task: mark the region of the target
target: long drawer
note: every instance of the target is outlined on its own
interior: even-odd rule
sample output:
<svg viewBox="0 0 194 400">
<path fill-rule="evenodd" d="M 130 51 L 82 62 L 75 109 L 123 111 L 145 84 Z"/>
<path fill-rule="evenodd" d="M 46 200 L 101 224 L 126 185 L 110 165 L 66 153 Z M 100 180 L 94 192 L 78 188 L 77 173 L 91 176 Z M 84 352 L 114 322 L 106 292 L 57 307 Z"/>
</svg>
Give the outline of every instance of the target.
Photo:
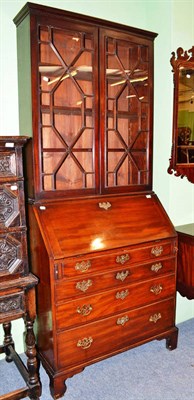
<svg viewBox="0 0 194 400">
<path fill-rule="evenodd" d="M 146 245 L 138 246 L 131 246 L 128 248 L 124 248 L 119 250 L 93 256 L 88 255 L 84 257 L 84 255 L 77 257 L 68 258 L 63 260 L 59 262 L 55 262 L 55 267 L 58 275 L 62 278 L 74 277 L 77 275 L 82 275 L 86 273 L 93 273 L 103 271 L 110 269 L 114 269 L 122 266 L 126 268 L 136 263 L 140 264 L 144 262 L 154 262 L 161 258 L 167 257 L 176 254 L 175 240 L 169 241 L 160 241 L 152 242 Z"/>
<path fill-rule="evenodd" d="M 115 271 L 102 274 L 85 275 L 84 277 L 78 279 L 72 280 L 60 280 L 56 282 L 55 289 L 55 302 L 58 303 L 66 299 L 83 296 L 96 292 L 116 287 L 118 289 L 122 287 L 139 281 L 143 282 L 144 280 L 157 277 L 161 277 L 166 274 L 173 273 L 175 272 L 175 259 L 170 259 L 168 260 L 164 260 L 157 263 L 153 263 L 124 269 L 120 270 L 118 269 Z"/>
<path fill-rule="evenodd" d="M 130 309 L 141 306 L 168 298 L 174 295 L 175 289 L 175 275 L 171 274 L 166 276 L 136 284 L 131 285 L 127 285 L 119 289 L 109 290 L 95 295 L 82 297 L 56 306 L 56 323 L 57 329 L 63 329 L 75 325 L 83 324 L 99 318 L 103 318 L 114 313 L 118 313 L 122 310 Z"/>
<path fill-rule="evenodd" d="M 58 367 L 61 368 L 77 365 L 95 358 L 101 356 L 137 343 L 142 339 L 145 340 L 161 333 L 174 326 L 174 299 L 171 299 L 160 302 L 131 311 L 126 310 L 125 312 L 118 314 L 100 321 L 88 324 L 78 328 L 72 329 L 56 334 L 57 345 Z"/>
</svg>

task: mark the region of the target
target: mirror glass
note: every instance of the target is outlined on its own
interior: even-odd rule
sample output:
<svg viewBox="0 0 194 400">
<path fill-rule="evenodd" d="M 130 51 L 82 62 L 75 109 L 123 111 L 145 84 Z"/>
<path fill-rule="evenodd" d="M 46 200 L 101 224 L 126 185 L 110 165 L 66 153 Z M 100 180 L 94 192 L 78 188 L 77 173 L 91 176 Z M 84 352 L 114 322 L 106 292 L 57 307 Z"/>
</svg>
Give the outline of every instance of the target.
<svg viewBox="0 0 194 400">
<path fill-rule="evenodd" d="M 184 68 L 180 68 L 179 74 L 178 91 L 178 119 L 177 123 L 178 135 L 177 163 L 194 163 L 194 69 Z"/>
</svg>

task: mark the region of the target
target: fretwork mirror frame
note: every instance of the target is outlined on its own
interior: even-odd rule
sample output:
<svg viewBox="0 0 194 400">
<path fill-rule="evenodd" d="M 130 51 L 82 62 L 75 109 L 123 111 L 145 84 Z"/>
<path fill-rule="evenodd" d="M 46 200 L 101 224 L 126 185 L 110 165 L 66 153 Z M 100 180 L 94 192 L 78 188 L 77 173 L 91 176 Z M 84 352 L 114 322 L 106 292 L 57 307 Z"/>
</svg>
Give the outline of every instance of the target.
<svg viewBox="0 0 194 400">
<path fill-rule="evenodd" d="M 185 175 L 191 183 L 194 183 L 194 46 L 186 52 L 183 48 L 179 47 L 176 52 L 172 52 L 171 62 L 174 82 L 174 92 L 173 115 L 173 123 L 172 146 L 170 162 L 168 173 L 183 178 Z"/>
</svg>

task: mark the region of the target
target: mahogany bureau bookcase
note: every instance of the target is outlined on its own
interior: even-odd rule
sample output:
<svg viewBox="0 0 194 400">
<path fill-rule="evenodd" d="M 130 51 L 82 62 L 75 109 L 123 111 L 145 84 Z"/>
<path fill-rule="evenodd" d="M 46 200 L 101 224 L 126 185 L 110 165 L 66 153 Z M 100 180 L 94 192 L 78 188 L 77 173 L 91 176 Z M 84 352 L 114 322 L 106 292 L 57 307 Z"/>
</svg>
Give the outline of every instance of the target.
<svg viewBox="0 0 194 400">
<path fill-rule="evenodd" d="M 31 136 L 26 148 L 26 175 L 28 202 L 28 226 L 31 261 L 31 270 L 39 279 L 37 290 L 37 340 L 39 357 L 50 378 L 51 395 L 56 399 L 65 393 L 65 380 L 90 364 L 155 339 L 165 339 L 168 349 L 176 349 L 178 332 L 175 323 L 177 234 L 173 226 L 152 187 L 153 115 L 153 51 L 154 33 L 99 19 L 31 3 L 27 3 L 14 20 L 17 27 L 19 88 L 20 104 L 20 130 Z"/>
<path fill-rule="evenodd" d="M 38 376 L 38 365 L 36 355 L 35 338 L 33 330 L 33 324 L 36 316 L 35 297 L 35 287 L 38 281 L 34 275 L 29 273 L 28 262 L 26 232 L 25 202 L 24 193 L 23 162 L 22 153 L 23 147 L 27 141 L 27 137 L 21 136 L 1 136 L 0 139 L 0 321 L 4 330 L 4 341 L 0 348 L 0 354 L 5 353 L 6 361 L 11 362 L 13 360 L 27 385 L 22 388 L 0 396 L 1 400 L 18 400 L 27 396 L 31 399 L 38 400 L 41 392 L 41 388 Z M 26 345 L 27 367 L 16 352 L 11 330 L 11 322 L 19 318 L 23 318 L 25 323 L 25 339 Z"/>
</svg>

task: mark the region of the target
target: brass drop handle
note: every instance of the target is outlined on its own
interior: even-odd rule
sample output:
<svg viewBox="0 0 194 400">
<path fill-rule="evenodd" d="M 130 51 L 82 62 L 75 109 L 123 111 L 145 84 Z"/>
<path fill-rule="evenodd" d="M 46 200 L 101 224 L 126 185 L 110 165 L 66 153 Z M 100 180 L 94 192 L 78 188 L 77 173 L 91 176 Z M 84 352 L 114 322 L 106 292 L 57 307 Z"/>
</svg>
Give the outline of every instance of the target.
<svg viewBox="0 0 194 400">
<path fill-rule="evenodd" d="M 126 298 L 128 296 L 129 292 L 128 290 L 124 290 L 120 292 L 117 292 L 115 297 L 117 298 L 115 299 L 121 299 L 122 300 Z"/>
<path fill-rule="evenodd" d="M 161 313 L 155 313 L 154 315 L 150 316 L 149 321 L 150 322 L 156 323 L 158 320 L 162 318 Z"/>
<path fill-rule="evenodd" d="M 117 325 L 119 325 L 123 326 L 129 321 L 129 317 L 127 315 L 125 316 L 124 316 L 120 318 L 117 319 Z"/>
<path fill-rule="evenodd" d="M 151 250 L 151 254 L 155 256 L 156 257 L 160 256 L 161 255 L 163 251 L 163 247 L 161 246 L 155 246 L 157 247 L 153 247 Z"/>
<path fill-rule="evenodd" d="M 112 206 L 110 202 L 100 202 L 98 203 L 99 207 L 99 208 L 107 210 L 112 207 Z"/>
<path fill-rule="evenodd" d="M 86 282 L 85 280 L 77 283 L 76 285 L 76 289 L 77 289 L 84 292 L 88 290 L 91 285 L 92 287 L 92 280 L 88 279 Z"/>
<path fill-rule="evenodd" d="M 160 294 L 163 288 L 164 287 L 160 284 L 156 285 L 154 285 L 150 288 L 150 292 L 154 293 L 156 295 Z"/>
<path fill-rule="evenodd" d="M 77 271 L 84 272 L 88 271 L 88 270 L 91 266 L 91 262 L 92 261 L 89 260 L 85 261 L 77 262 L 75 266 L 75 270 Z"/>
<path fill-rule="evenodd" d="M 77 313 L 82 315 L 84 316 L 88 316 L 91 312 L 93 309 L 91 305 L 89 303 L 88 305 L 84 305 L 81 307 L 78 306 L 77 309 Z"/>
<path fill-rule="evenodd" d="M 155 263 L 157 264 L 153 264 L 151 267 L 151 271 L 156 272 L 157 273 L 162 267 L 163 269 L 163 267 L 162 263 Z"/>
<path fill-rule="evenodd" d="M 78 340 L 77 345 L 77 347 L 81 347 L 83 349 L 88 349 L 91 345 L 93 341 L 93 338 L 91 337 L 86 338 L 85 336 L 85 338 Z"/>
<path fill-rule="evenodd" d="M 174 246 L 174 253 L 176 254 L 178 251 L 178 247 L 176 246 Z"/>
<path fill-rule="evenodd" d="M 130 258 L 129 254 L 123 254 L 116 257 L 116 263 L 119 263 L 123 265 L 123 264 L 127 262 Z"/>
<path fill-rule="evenodd" d="M 126 279 L 129 274 L 129 271 L 121 271 L 123 272 L 119 272 L 116 274 L 116 278 L 117 280 L 121 280 L 122 282 Z"/>
</svg>

